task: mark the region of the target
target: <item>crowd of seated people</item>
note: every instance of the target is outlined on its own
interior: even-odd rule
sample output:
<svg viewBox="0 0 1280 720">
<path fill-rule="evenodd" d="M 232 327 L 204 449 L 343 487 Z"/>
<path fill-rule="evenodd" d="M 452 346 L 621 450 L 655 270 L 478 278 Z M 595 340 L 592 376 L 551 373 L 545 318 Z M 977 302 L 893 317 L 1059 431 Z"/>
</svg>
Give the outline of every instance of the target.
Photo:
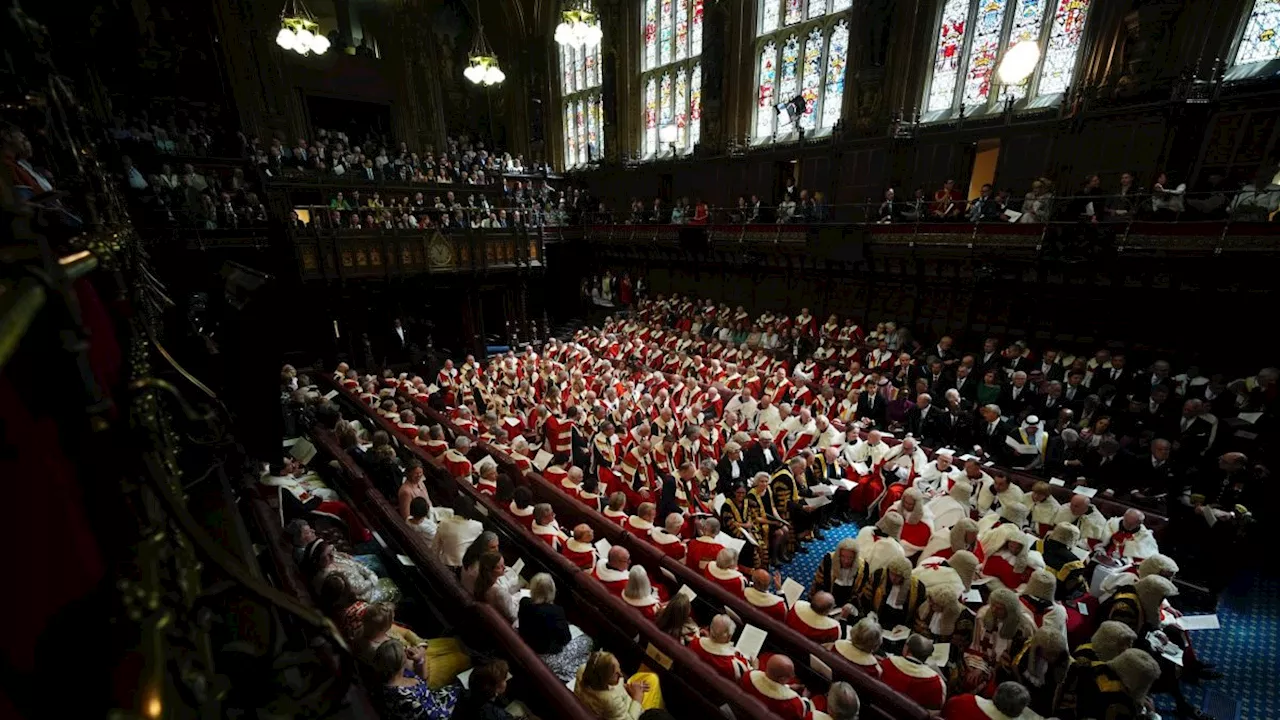
<svg viewBox="0 0 1280 720">
<path fill-rule="evenodd" d="M 144 227 L 181 227 L 205 230 L 243 230 L 267 227 L 269 216 L 254 178 L 247 178 L 243 167 L 206 167 L 188 163 L 174 165 L 159 159 L 154 166 L 139 168 L 130 155 L 120 157 L 119 173 L 120 185 L 134 209 L 137 222 Z"/>
<path fill-rule="evenodd" d="M 1234 413 L 1260 412 L 1255 428 L 1274 427 L 1275 370 L 1231 383 L 1206 380 L 1194 371 L 1177 375 L 1162 361 L 1135 375 L 1118 352 L 1075 360 L 989 340 L 982 353 L 960 354 L 945 337 L 926 349 L 890 325 L 863 338 L 859 327 L 833 318 L 823 325 L 803 310 L 798 317 L 764 315 L 754 322 L 787 334 L 774 353 L 719 340 L 713 329 L 748 320 L 712 303 L 673 298 L 642 303 L 636 316 L 543 348 L 442 369 L 434 384 L 475 435 L 525 463 L 535 447 L 553 456 L 542 472 L 568 492 L 599 508 L 602 495 L 623 511 L 625 527 L 661 542 L 670 510 L 685 519 L 684 536 L 706 538 L 697 518 L 706 504 L 719 503 L 718 523 L 734 538 L 752 537 L 741 562 L 746 570 L 781 564 L 850 509 L 881 517 L 822 565 L 810 598 L 786 609 L 789 624 L 828 646 L 843 636 L 841 620 L 868 614 L 952 646 L 946 684 L 950 691 L 990 696 L 1003 679 L 1023 680 L 1039 713 L 1068 713 L 1057 697 L 1068 675 L 1067 649 L 1078 650 L 1096 621 L 1115 619 L 1138 631 L 1143 652 L 1159 665 L 1160 689 L 1174 694 L 1184 716 L 1197 713 L 1182 701 L 1176 678 L 1212 679 L 1213 670 L 1195 658 L 1161 583 L 1178 565 L 1163 554 L 1140 508 L 1104 518 L 1090 499 L 1097 494 L 1140 504 L 1164 496 L 1179 535 L 1217 561 L 1236 553 L 1262 490 L 1261 469 L 1236 452 L 1221 453 L 1212 427 Z M 1175 669 L 1145 637 L 1158 628 L 1189 652 L 1182 671 Z M 1008 467 L 1037 473 L 1077 492 L 1065 503 L 1056 499 L 1049 481 L 1025 488 L 1011 482 Z M 978 405 L 968 384 L 981 370 L 998 401 Z M 747 587 L 740 571 L 717 562 L 706 565 L 709 577 Z M 990 594 L 975 613 L 960 604 L 977 578 Z M 925 646 L 917 640 L 896 669 L 909 676 Z M 629 586 L 623 564 L 599 570 L 623 591 Z M 1120 432 L 1096 421 L 1111 412 L 1125 412 Z M 939 450 L 930 461 L 913 440 L 927 437 Z M 1070 378 L 1072 407 L 1065 406 L 1058 376 Z M 768 605 L 768 574 L 752 594 Z M 893 430 L 913 436 L 893 446 L 883 437 Z M 1046 681 L 1040 656 L 1062 673 Z M 1190 396 L 1187 403 L 1165 404 L 1174 393 Z M 1202 417 L 1214 399 L 1220 406 L 1213 418 Z M 1090 667 L 1090 677 L 1123 670 Z M 714 462 L 714 471 L 698 472 L 702 460 Z M 1161 406 L 1175 409 L 1156 423 Z M 947 398 L 936 409 L 930 393 Z"/>
<path fill-rule="evenodd" d="M 118 144 L 122 152 L 145 162 L 156 156 L 237 158 L 243 155 L 243 137 L 235 132 L 220 118 L 217 105 L 202 106 L 192 103 L 175 105 L 171 98 L 148 107 L 141 107 L 134 110 L 121 109 L 113 115 L 107 135 Z"/>
<path fill-rule="evenodd" d="M 464 201 L 462 195 L 451 190 L 429 196 L 419 191 L 411 195 L 353 190 L 336 191 L 326 206 L 311 209 L 312 222 L 325 229 L 439 229 L 445 232 L 467 228 L 480 229 L 509 229 L 538 226 L 544 221 L 539 204 L 528 207 L 515 206 L 506 198 L 492 202 L 487 194 L 468 193 Z M 308 226 L 295 210 L 289 224 L 295 227 Z"/>
<path fill-rule="evenodd" d="M 318 174 L 355 182 L 408 184 L 421 183 L 489 186 L 502 182 L 503 175 L 531 173 L 535 169 L 527 165 L 522 155 L 512 156 L 508 153 L 489 150 L 482 141 L 450 136 L 444 149 L 425 148 L 421 152 L 410 149 L 406 142 L 395 143 L 384 134 L 368 131 L 363 139 L 352 140 L 345 132 L 318 129 L 314 138 L 289 141 L 277 137 L 265 142 L 256 137 L 248 139 L 248 152 L 253 164 L 270 177 L 283 177 L 291 173 Z"/>
</svg>

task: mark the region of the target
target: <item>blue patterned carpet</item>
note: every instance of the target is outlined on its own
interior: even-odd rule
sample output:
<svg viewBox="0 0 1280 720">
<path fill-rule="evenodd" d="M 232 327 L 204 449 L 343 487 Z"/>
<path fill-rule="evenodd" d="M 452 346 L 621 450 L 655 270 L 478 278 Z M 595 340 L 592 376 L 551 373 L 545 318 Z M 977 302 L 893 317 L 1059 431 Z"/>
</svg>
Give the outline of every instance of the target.
<svg viewBox="0 0 1280 720">
<path fill-rule="evenodd" d="M 1222 629 L 1192 632 L 1192 640 L 1202 660 L 1213 663 L 1225 677 L 1202 686 L 1184 684 L 1184 692 L 1193 706 L 1200 707 L 1206 690 L 1211 690 L 1239 703 L 1241 720 L 1276 720 L 1280 715 L 1280 577 L 1248 573 L 1241 576 L 1224 595 L 1217 610 Z M 790 577 L 808 588 L 822 556 L 833 549 L 842 538 L 856 536 L 860 525 L 855 522 L 825 531 L 825 541 L 809 543 L 809 553 L 796 556 L 782 571 L 783 578 Z M 1173 704 L 1171 696 L 1157 697 L 1157 709 L 1167 718 L 1172 718 Z M 1216 720 L 1234 720 L 1220 715 Z"/>
</svg>

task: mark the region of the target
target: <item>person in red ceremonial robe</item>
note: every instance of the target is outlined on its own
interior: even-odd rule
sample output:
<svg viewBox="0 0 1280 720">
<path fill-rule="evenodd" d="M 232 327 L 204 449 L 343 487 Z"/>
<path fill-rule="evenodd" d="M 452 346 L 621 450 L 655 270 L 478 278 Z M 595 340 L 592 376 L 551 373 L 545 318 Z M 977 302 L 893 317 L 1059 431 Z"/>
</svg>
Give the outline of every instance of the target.
<svg viewBox="0 0 1280 720">
<path fill-rule="evenodd" d="M 708 635 L 695 637 L 689 646 L 695 655 L 712 666 L 722 675 L 737 682 L 752 666 L 752 661 L 744 656 L 734 645 L 733 638 L 736 628 L 734 623 L 728 615 L 720 614 L 713 617 L 708 630 Z"/>
<path fill-rule="evenodd" d="M 597 562 L 592 571 L 592 576 L 597 580 L 602 583 L 609 593 L 620 598 L 627 585 L 630 566 L 630 555 L 628 550 L 621 546 L 611 546 L 607 558 Z"/>
<path fill-rule="evenodd" d="M 807 638 L 819 644 L 829 646 L 842 636 L 841 622 L 829 616 L 836 608 L 834 598 L 830 593 L 818 592 L 813 595 L 810 601 L 797 601 L 787 614 L 786 625 L 799 632 Z M 842 617 L 847 617 L 847 607 L 841 613 Z"/>
<path fill-rule="evenodd" d="M 969 693 L 958 695 L 947 701 L 942 710 L 942 720 L 1041 720 L 1042 716 L 1030 710 L 1030 694 L 1024 686 L 1014 680 L 1000 683 L 991 699 Z"/>
<path fill-rule="evenodd" d="M 660 602 L 658 594 L 653 589 L 646 569 L 639 564 L 630 568 L 627 574 L 627 580 L 620 596 L 625 603 L 636 609 L 650 621 L 654 620 L 658 611 Z"/>
<path fill-rule="evenodd" d="M 415 416 L 414 411 L 408 409 L 400 411 L 399 419 L 396 423 L 396 428 L 405 439 L 410 440 L 415 440 L 419 435 L 419 428 L 415 423 Z"/>
<path fill-rule="evenodd" d="M 466 456 L 471 447 L 471 442 L 466 436 L 460 436 L 455 439 L 454 447 L 444 453 L 443 460 L 446 467 L 454 479 L 464 479 L 469 480 L 472 473 L 472 464 Z"/>
<path fill-rule="evenodd" d="M 611 521 L 616 523 L 621 527 L 625 527 L 626 523 L 630 516 L 625 512 L 626 500 L 626 496 L 621 492 L 615 492 L 608 497 L 608 503 L 603 512 L 604 516 Z"/>
<path fill-rule="evenodd" d="M 496 464 L 492 463 L 487 463 L 480 469 L 478 481 L 476 485 L 477 491 L 482 494 L 491 496 L 496 496 L 498 492 L 498 477 Z"/>
<path fill-rule="evenodd" d="M 658 480 L 651 453 L 651 445 L 647 439 L 639 443 L 624 456 L 619 474 L 620 483 L 616 489 L 622 491 L 626 497 L 629 506 L 635 507 L 652 499 L 657 491 Z"/>
<path fill-rule="evenodd" d="M 650 541 L 655 545 L 667 556 L 679 562 L 684 560 L 687 551 L 684 542 L 680 536 L 684 522 L 683 516 L 678 513 L 669 513 L 665 519 L 663 527 L 653 527 L 649 535 Z"/>
<path fill-rule="evenodd" d="M 594 568 L 598 559 L 598 555 L 594 546 L 594 533 L 591 527 L 584 523 L 574 527 L 572 537 L 568 539 L 559 550 L 572 564 L 579 568 L 591 572 Z"/>
<path fill-rule="evenodd" d="M 1126 559 L 1136 563 L 1159 553 L 1159 547 L 1150 529 L 1145 526 L 1145 513 L 1135 508 L 1130 508 L 1120 517 L 1113 517 L 1108 520 L 1107 527 L 1109 534 L 1104 546 L 1106 554 L 1119 559 Z"/>
<path fill-rule="evenodd" d="M 535 521 L 535 515 L 532 492 L 527 486 L 521 486 L 514 490 L 508 509 L 515 520 L 527 529 L 531 529 Z"/>
<path fill-rule="evenodd" d="M 685 562 L 689 567 L 699 571 L 704 570 L 709 563 L 713 562 L 724 546 L 714 539 L 720 534 L 721 528 L 719 520 L 713 517 L 706 517 L 696 522 L 697 536 L 689 541 L 685 558 Z"/>
<path fill-rule="evenodd" d="M 879 678 L 881 674 L 880 658 L 877 654 L 883 642 L 882 627 L 873 616 L 861 618 L 849 631 L 849 637 L 835 642 L 832 649 L 860 670 L 873 677 Z"/>
<path fill-rule="evenodd" d="M 846 442 L 841 453 L 846 462 L 850 472 L 850 479 L 860 484 L 850 493 L 850 508 L 857 512 L 865 512 L 879 495 L 884 491 L 885 483 L 880 471 L 891 449 L 888 444 L 883 442 L 881 432 L 874 430 L 870 431 L 865 440 L 858 440 L 857 427 L 850 427 L 849 432 L 850 440 L 855 442 Z M 859 475 L 855 467 L 858 463 L 867 468 L 866 475 Z"/>
<path fill-rule="evenodd" d="M 743 597 L 754 607 L 775 620 L 785 623 L 788 611 L 785 598 L 770 591 L 771 581 L 780 586 L 782 582 L 781 575 L 777 573 L 771 578 L 767 570 L 760 568 L 753 570 L 750 579 L 750 584 L 743 590 Z"/>
<path fill-rule="evenodd" d="M 968 518 L 963 518 L 948 530 L 936 532 L 922 553 L 919 564 L 923 565 L 930 558 L 950 559 L 954 554 L 960 551 L 968 551 L 974 554 L 980 562 L 985 558 L 978 538 L 977 523 Z"/>
<path fill-rule="evenodd" d="M 544 478 L 570 495 L 576 495 L 582 475 L 582 470 L 574 467 L 566 469 L 558 464 L 549 464 L 542 473 Z"/>
<path fill-rule="evenodd" d="M 899 539 L 909 559 L 913 557 L 928 545 L 933 533 L 932 517 L 928 514 L 922 492 L 913 487 L 905 490 L 901 498 L 890 510 L 895 510 L 904 516 L 904 523 Z"/>
<path fill-rule="evenodd" d="M 992 578 L 991 583 L 992 588 L 1007 588 L 1015 591 L 1029 579 L 1034 569 L 1030 564 L 1028 554 L 1034 538 L 1030 537 L 1015 525 L 1007 524 L 992 530 L 987 537 L 988 542 L 981 547 L 986 556 L 982 571 L 985 576 Z"/>
<path fill-rule="evenodd" d="M 458 372 L 451 359 L 446 359 L 444 365 L 438 373 L 435 384 L 442 389 L 447 389 L 452 388 L 457 385 Z"/>
<path fill-rule="evenodd" d="M 447 440 L 445 440 L 443 430 L 438 424 L 430 427 L 420 428 L 418 437 L 414 442 L 421 447 L 429 455 L 435 458 L 440 458 L 447 452 L 449 448 Z"/>
<path fill-rule="evenodd" d="M 749 696 L 754 697 L 762 703 L 775 715 L 786 720 L 809 720 L 814 710 L 812 702 L 793 689 L 790 684 L 794 682 L 794 664 L 790 658 L 781 654 L 775 654 L 769 658 L 766 670 L 752 670 L 743 674 L 741 684 Z"/>
<path fill-rule="evenodd" d="M 896 512 L 888 512 L 875 525 L 861 528 L 855 539 L 859 557 L 865 560 L 872 572 L 880 569 L 896 558 L 905 559 L 905 552 L 898 540 L 904 520 L 901 514 Z"/>
<path fill-rule="evenodd" d="M 746 579 L 738 569 L 738 553 L 731 548 L 725 548 L 718 554 L 715 563 L 708 565 L 705 571 L 705 576 L 714 583 L 723 588 L 735 597 L 743 597 L 746 584 Z"/>
<path fill-rule="evenodd" d="M 644 502 L 637 507 L 636 514 L 629 517 L 623 525 L 625 529 L 641 538 L 648 539 L 655 526 L 654 521 L 656 517 L 656 506 L 650 502 Z"/>
<path fill-rule="evenodd" d="M 540 503 L 533 506 L 533 513 L 534 519 L 530 529 L 535 536 L 546 543 L 555 551 L 560 551 L 564 543 L 568 540 L 556 521 L 554 511 L 551 505 L 547 503 Z M 516 491 L 526 488 L 521 487 Z"/>
<path fill-rule="evenodd" d="M 884 683 L 927 709 L 936 711 L 942 708 L 946 695 L 946 684 L 939 672 L 925 663 L 934 650 L 934 642 L 922 634 L 912 634 L 907 640 L 901 654 L 890 656 L 881 661 L 881 679 Z"/>
</svg>

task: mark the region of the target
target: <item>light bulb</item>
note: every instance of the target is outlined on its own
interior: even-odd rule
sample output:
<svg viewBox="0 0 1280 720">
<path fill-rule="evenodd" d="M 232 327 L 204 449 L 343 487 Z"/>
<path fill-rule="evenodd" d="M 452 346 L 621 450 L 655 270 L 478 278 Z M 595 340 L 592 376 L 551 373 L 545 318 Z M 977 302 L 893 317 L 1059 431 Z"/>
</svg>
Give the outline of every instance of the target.
<svg viewBox="0 0 1280 720">
<path fill-rule="evenodd" d="M 276 41 L 279 47 L 286 50 L 294 49 L 296 37 L 294 31 L 289 28 L 281 28 L 276 37 Z"/>
<path fill-rule="evenodd" d="M 1018 85 L 1028 78 L 1034 70 L 1040 58 L 1040 49 L 1035 41 L 1028 40 L 1017 43 L 1006 53 L 997 70 L 997 76 L 1002 83 L 1009 85 Z"/>
<path fill-rule="evenodd" d="M 505 79 L 505 74 L 499 67 L 495 66 L 490 69 L 490 78 L 493 84 L 501 84 Z"/>
<path fill-rule="evenodd" d="M 321 34 L 318 33 L 313 36 L 310 47 L 311 51 L 319 55 L 325 54 L 330 47 L 330 42 L 328 38 Z"/>
<path fill-rule="evenodd" d="M 311 45 L 314 35 L 309 31 L 300 27 L 296 32 L 296 37 L 295 48 L 304 54 L 310 50 Z"/>
<path fill-rule="evenodd" d="M 464 77 L 473 83 L 479 83 L 481 78 L 480 79 L 480 74 L 484 71 L 476 65 L 469 65 L 464 71 Z"/>
<path fill-rule="evenodd" d="M 599 25 L 593 25 L 589 27 L 588 36 L 588 44 L 593 47 L 599 45 L 602 40 L 602 30 Z"/>
<path fill-rule="evenodd" d="M 563 45 L 570 44 L 572 40 L 570 27 L 566 23 L 562 22 L 557 27 L 555 33 L 555 41 L 559 44 Z"/>
</svg>

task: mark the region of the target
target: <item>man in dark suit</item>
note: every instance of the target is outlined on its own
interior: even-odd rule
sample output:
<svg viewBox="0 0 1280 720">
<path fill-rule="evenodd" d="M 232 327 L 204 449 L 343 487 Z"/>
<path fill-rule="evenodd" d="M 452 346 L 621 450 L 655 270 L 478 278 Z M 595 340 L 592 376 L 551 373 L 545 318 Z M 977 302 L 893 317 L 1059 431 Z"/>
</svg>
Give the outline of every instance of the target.
<svg viewBox="0 0 1280 720">
<path fill-rule="evenodd" d="M 944 336 L 938 342 L 933 350 L 933 356 L 937 358 L 945 369 L 952 368 L 959 363 L 960 357 L 953 347 L 953 339 L 949 336 Z"/>
<path fill-rule="evenodd" d="M 955 377 L 950 386 L 960 394 L 961 398 L 970 402 L 976 402 L 978 387 L 982 379 L 974 377 L 971 367 L 962 364 L 955 367 Z"/>
<path fill-rule="evenodd" d="M 1018 417 L 1036 401 L 1033 389 L 1027 384 L 1028 376 L 1026 372 L 1018 371 L 1013 374 L 1012 383 L 1003 390 L 999 400 L 1000 407 L 1012 417 Z"/>
<path fill-rule="evenodd" d="M 1004 366 L 1004 358 L 999 350 L 997 338 L 989 337 L 984 341 L 982 354 L 977 359 L 977 367 L 980 375 L 985 375 L 985 373 L 991 370 L 1002 370 Z"/>
<path fill-rule="evenodd" d="M 1110 489 L 1119 494 L 1135 489 L 1131 475 L 1134 465 L 1132 456 L 1122 452 L 1120 444 L 1117 440 L 1106 439 L 1101 442 L 1094 453 L 1085 456 L 1082 474 L 1089 480 L 1089 486 L 1103 490 Z"/>
<path fill-rule="evenodd" d="M 1172 448 L 1169 441 L 1158 438 L 1152 441 L 1148 458 L 1133 457 L 1131 465 L 1131 483 L 1133 492 L 1146 500 L 1154 501 L 1181 490 L 1181 474 L 1170 457 Z"/>
<path fill-rule="evenodd" d="M 1117 353 L 1112 355 L 1110 368 L 1100 367 L 1094 370 L 1091 385 L 1094 391 L 1104 385 L 1109 384 L 1115 387 L 1118 395 L 1122 397 L 1128 397 L 1133 390 L 1133 372 L 1125 366 L 1126 359 L 1123 354 Z"/>
<path fill-rule="evenodd" d="M 887 421 L 887 405 L 885 401 L 878 393 L 879 387 L 867 383 L 863 388 L 858 401 L 857 418 L 869 420 L 873 428 L 882 429 L 886 427 Z M 887 384 L 889 380 L 881 379 L 881 384 Z"/>
<path fill-rule="evenodd" d="M 923 431 L 923 439 L 925 444 L 931 447 L 969 448 L 972 444 L 973 416 L 972 403 L 949 393 L 946 405 L 931 410 Z"/>
<path fill-rule="evenodd" d="M 923 378 L 928 384 L 929 392 L 941 397 L 950 386 L 949 375 L 943 361 L 936 357 L 931 357 L 928 361 L 926 370 L 918 376 Z M 908 389 L 913 386 L 908 386 L 903 389 Z M 914 385 L 915 378 L 911 381 Z"/>
<path fill-rule="evenodd" d="M 1173 433 L 1177 458 L 1182 465 L 1193 465 L 1199 462 L 1202 456 L 1209 450 L 1213 437 L 1214 425 L 1202 416 L 1206 410 L 1203 400 L 1191 399 L 1183 403 L 1181 414 Z"/>
<path fill-rule="evenodd" d="M 806 334 L 802 333 L 800 328 L 794 326 L 791 331 L 790 336 L 787 340 L 786 351 L 792 362 L 793 367 L 810 356 L 813 350 L 813 344 Z"/>
<path fill-rule="evenodd" d="M 1147 400 L 1154 388 L 1163 387 L 1171 397 L 1176 394 L 1176 384 L 1170 375 L 1170 366 L 1168 362 L 1163 360 L 1156 360 L 1148 371 L 1140 374 L 1134 379 L 1133 390 L 1134 399 Z"/>
<path fill-rule="evenodd" d="M 1025 349 L 1025 345 L 1020 341 L 1007 347 L 1003 353 L 1004 365 L 1005 368 L 1016 372 L 1020 370 L 1029 373 L 1032 368 L 1032 363 L 1024 353 Z"/>
<path fill-rule="evenodd" d="M 1034 369 L 1039 370 L 1044 379 L 1050 381 L 1063 381 L 1066 376 L 1066 369 L 1058 359 L 1058 351 L 1053 349 L 1046 349 L 1042 354 L 1040 361 L 1033 363 Z"/>
<path fill-rule="evenodd" d="M 1071 370 L 1067 375 L 1066 385 L 1062 389 L 1062 394 L 1064 405 L 1079 414 L 1086 398 L 1091 393 L 1089 388 L 1084 385 L 1085 372 L 1077 370 Z M 1095 394 L 1099 388 L 1093 388 Z"/>
<path fill-rule="evenodd" d="M 921 438 L 929 421 L 930 416 L 934 409 L 932 405 L 932 397 L 927 394 L 921 394 L 917 397 L 915 406 L 908 410 L 904 422 L 904 429 L 914 437 Z"/>
<path fill-rule="evenodd" d="M 1010 435 L 1011 429 L 1001 418 L 1001 409 L 995 405 L 986 405 L 980 411 L 980 420 L 974 430 L 973 435 L 974 443 L 982 447 L 987 457 L 998 464 L 1005 465 L 1009 454 L 1009 448 L 1005 439 Z"/>
<path fill-rule="evenodd" d="M 1040 417 L 1056 418 L 1062 408 L 1068 407 L 1062 397 L 1063 386 L 1056 381 L 1047 383 L 1045 394 L 1037 397 L 1031 404 L 1031 411 Z"/>
<path fill-rule="evenodd" d="M 400 318 L 394 318 L 393 325 L 389 338 L 389 353 L 390 358 L 393 363 L 399 363 L 408 362 L 410 355 L 409 349 L 410 339 L 406 330 L 402 324 Z"/>
<path fill-rule="evenodd" d="M 1152 432 L 1158 437 L 1170 437 L 1174 431 L 1174 427 L 1178 422 L 1179 410 L 1175 400 L 1171 398 L 1168 388 L 1160 385 L 1151 388 L 1149 396 L 1145 401 L 1140 401 L 1136 393 L 1132 403 L 1141 403 L 1140 417 L 1145 430 Z"/>
</svg>

